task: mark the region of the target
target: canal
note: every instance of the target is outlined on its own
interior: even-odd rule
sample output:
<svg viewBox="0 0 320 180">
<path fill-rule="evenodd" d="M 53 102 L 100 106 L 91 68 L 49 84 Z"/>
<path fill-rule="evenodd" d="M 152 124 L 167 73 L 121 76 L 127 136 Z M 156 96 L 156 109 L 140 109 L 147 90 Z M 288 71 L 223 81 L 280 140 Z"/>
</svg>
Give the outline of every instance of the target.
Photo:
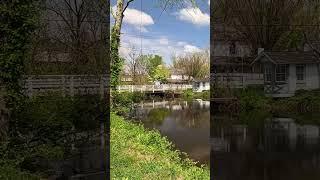
<svg viewBox="0 0 320 180">
<path fill-rule="evenodd" d="M 210 102 L 208 101 L 197 100 L 191 101 L 172 100 L 170 101 L 154 101 L 142 102 L 135 107 L 132 116 L 135 121 L 144 125 L 148 129 L 156 129 L 164 136 L 165 136 L 173 143 L 175 148 L 183 152 L 187 153 L 189 158 L 199 163 L 197 164 L 205 164 L 209 165 L 210 155 L 210 146 L 209 142 L 210 132 Z"/>
<path fill-rule="evenodd" d="M 210 137 L 212 158 L 211 165 L 213 169 L 213 175 L 214 179 L 225 180 L 254 180 L 258 179 L 265 180 L 281 180 L 285 179 L 296 180 L 307 179 L 313 180 L 320 179 L 320 129 L 315 120 L 309 119 L 313 117 L 302 117 L 296 118 L 285 116 L 277 116 L 259 112 L 251 112 L 251 113 L 233 117 L 228 114 L 216 114 L 212 117 L 211 124 L 211 139 Z"/>
</svg>

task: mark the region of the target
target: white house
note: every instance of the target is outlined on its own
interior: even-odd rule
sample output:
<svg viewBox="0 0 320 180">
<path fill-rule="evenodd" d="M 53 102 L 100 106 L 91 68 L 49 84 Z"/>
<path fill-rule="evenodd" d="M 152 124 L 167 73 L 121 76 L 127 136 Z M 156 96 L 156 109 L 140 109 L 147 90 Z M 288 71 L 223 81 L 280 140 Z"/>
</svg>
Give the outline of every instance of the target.
<svg viewBox="0 0 320 180">
<path fill-rule="evenodd" d="M 168 83 L 179 84 L 184 84 L 188 83 L 189 80 L 192 80 L 192 77 L 189 78 L 189 76 L 185 74 L 182 70 L 172 69 L 170 71 L 170 76 L 171 77 L 167 78 Z"/>
<path fill-rule="evenodd" d="M 210 79 L 208 78 L 204 78 L 206 79 L 198 79 L 193 81 L 193 90 L 194 92 L 198 92 L 209 91 L 210 89 Z"/>
<path fill-rule="evenodd" d="M 264 89 L 266 94 L 275 97 L 286 97 L 293 96 L 296 90 L 302 89 L 309 90 L 316 89 L 320 87 L 320 64 L 319 59 L 313 51 L 305 52 L 296 52 L 298 51 L 290 52 L 286 51 L 278 52 L 272 52 L 261 51 L 252 63 L 252 65 L 259 63 L 264 74 Z"/>
</svg>

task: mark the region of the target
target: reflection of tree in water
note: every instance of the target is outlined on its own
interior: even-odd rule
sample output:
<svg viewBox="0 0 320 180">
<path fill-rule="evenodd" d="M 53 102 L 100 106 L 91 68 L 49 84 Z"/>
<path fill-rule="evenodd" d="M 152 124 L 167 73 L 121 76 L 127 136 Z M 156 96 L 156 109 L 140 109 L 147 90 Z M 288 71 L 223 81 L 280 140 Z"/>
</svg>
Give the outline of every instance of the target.
<svg viewBox="0 0 320 180">
<path fill-rule="evenodd" d="M 173 111 L 172 115 L 173 119 L 181 125 L 181 126 L 186 127 L 192 127 L 196 128 L 205 127 L 209 127 L 210 119 L 210 113 L 209 109 L 201 108 L 198 103 L 193 103 L 192 106 L 189 107 L 182 110 L 179 110 Z"/>
<path fill-rule="evenodd" d="M 147 116 L 146 121 L 147 122 L 152 123 L 154 125 L 161 125 L 164 119 L 170 114 L 170 110 L 169 110 L 165 108 L 156 108 L 158 109 L 154 109 L 150 110 L 150 111 Z"/>
</svg>

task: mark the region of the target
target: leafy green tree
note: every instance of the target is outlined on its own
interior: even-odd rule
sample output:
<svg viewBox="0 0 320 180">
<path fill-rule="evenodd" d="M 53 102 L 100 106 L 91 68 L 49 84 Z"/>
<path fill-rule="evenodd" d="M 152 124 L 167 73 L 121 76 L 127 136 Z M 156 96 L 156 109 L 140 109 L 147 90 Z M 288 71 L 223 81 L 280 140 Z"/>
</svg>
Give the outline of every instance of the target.
<svg viewBox="0 0 320 180">
<path fill-rule="evenodd" d="M 153 72 L 153 80 L 156 81 L 165 82 L 166 80 L 169 76 L 169 70 L 163 65 L 158 65 Z"/>
<path fill-rule="evenodd" d="M 158 66 L 164 66 L 164 63 L 161 56 L 157 55 L 153 55 L 149 54 L 150 55 L 142 55 L 141 59 L 143 60 L 143 63 L 145 67 L 146 71 L 148 75 L 151 79 L 153 82 L 157 80 L 159 80 L 159 78 L 155 76 L 159 76 L 159 69 L 160 71 L 164 68 Z"/>
</svg>

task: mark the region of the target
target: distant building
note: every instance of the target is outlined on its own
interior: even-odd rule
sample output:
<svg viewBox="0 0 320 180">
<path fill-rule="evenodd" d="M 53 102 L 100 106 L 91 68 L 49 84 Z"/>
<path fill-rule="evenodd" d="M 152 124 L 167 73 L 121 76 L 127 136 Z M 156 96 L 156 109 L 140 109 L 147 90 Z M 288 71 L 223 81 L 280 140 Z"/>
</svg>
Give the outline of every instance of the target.
<svg viewBox="0 0 320 180">
<path fill-rule="evenodd" d="M 309 90 L 316 89 L 320 87 L 320 62 L 318 57 L 312 51 L 304 52 L 292 51 L 294 52 L 276 52 L 262 51 L 255 59 L 252 63 L 252 65 L 259 64 L 261 65 L 264 76 L 264 87 L 265 93 L 274 97 L 286 97 L 293 96 L 296 90 L 304 89 Z"/>
<path fill-rule="evenodd" d="M 167 77 L 167 82 L 173 84 L 185 84 L 190 83 L 188 82 L 194 78 L 190 77 L 183 72 L 182 70 L 174 69 L 172 68 L 170 71 L 170 75 L 168 79 Z"/>
<path fill-rule="evenodd" d="M 194 92 L 198 92 L 209 91 L 210 89 L 210 79 L 208 78 L 205 78 L 201 79 L 195 79 L 193 82 L 193 90 Z"/>
</svg>

